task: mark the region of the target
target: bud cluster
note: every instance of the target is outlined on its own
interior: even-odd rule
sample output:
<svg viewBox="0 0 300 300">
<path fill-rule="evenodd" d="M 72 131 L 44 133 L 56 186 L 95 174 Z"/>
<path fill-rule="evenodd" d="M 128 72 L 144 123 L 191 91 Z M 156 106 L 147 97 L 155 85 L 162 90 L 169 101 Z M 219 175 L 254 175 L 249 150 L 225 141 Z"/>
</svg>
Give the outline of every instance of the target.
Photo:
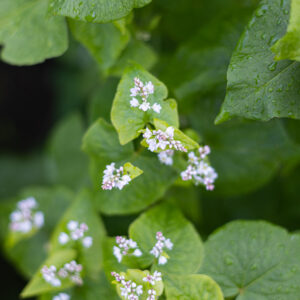
<svg viewBox="0 0 300 300">
<path fill-rule="evenodd" d="M 134 87 L 130 89 L 130 95 L 132 98 L 130 102 L 131 107 L 138 107 L 140 110 L 147 111 L 151 109 L 157 113 L 160 113 L 161 108 L 161 104 L 155 103 L 151 106 L 150 102 L 148 102 L 148 96 L 154 93 L 154 86 L 152 82 L 150 81 L 145 84 L 138 78 L 136 76 L 134 79 Z M 139 97 L 141 100 L 141 104 L 139 101 L 136 97 Z"/>
<path fill-rule="evenodd" d="M 67 243 L 71 240 L 76 241 L 80 241 L 85 248 L 89 248 L 92 246 L 93 242 L 93 238 L 89 236 L 84 236 L 86 231 L 88 230 L 88 226 L 84 223 L 79 224 L 77 221 L 70 220 L 67 225 L 68 233 L 64 232 L 61 232 L 58 238 L 59 242 L 59 243 L 63 245 Z"/>
<path fill-rule="evenodd" d="M 150 252 L 153 255 L 157 258 L 158 258 L 158 264 L 162 265 L 166 264 L 168 259 L 168 255 L 164 252 L 164 248 L 166 248 L 170 250 L 172 250 L 173 246 L 173 244 L 170 239 L 166 239 L 163 235 L 162 232 L 157 232 L 156 235 L 157 242 Z"/>
<path fill-rule="evenodd" d="M 104 174 L 102 182 L 102 189 L 105 190 L 110 190 L 115 187 L 116 187 L 120 190 L 131 181 L 130 175 L 124 174 L 124 169 L 125 168 L 121 167 L 117 169 L 115 167 L 115 163 L 111 163 L 110 165 L 107 165 L 105 171 L 104 169 Z"/>
<path fill-rule="evenodd" d="M 57 272 L 57 268 L 53 265 L 49 267 L 46 266 L 46 265 L 42 267 L 41 272 L 43 277 L 45 281 L 52 285 L 52 286 L 57 287 L 61 286 L 61 279 L 67 279 L 67 278 L 77 285 L 82 285 L 83 282 L 80 273 L 82 270 L 82 265 L 78 264 L 74 260 L 69 263 L 67 263 L 61 268 Z"/>
<path fill-rule="evenodd" d="M 132 255 L 138 257 L 142 255 L 142 254 L 141 250 L 137 247 L 137 243 L 131 239 L 127 239 L 121 236 L 117 236 L 116 239 L 116 243 L 119 245 L 113 247 L 113 253 L 116 258 L 117 258 L 118 262 L 120 262 L 122 261 L 122 257 L 126 255 Z"/>
<path fill-rule="evenodd" d="M 117 282 L 121 284 L 120 290 L 121 292 L 121 296 L 125 298 L 123 299 L 135 300 L 139 300 L 139 296 L 143 294 L 143 287 L 142 285 L 138 285 L 134 282 L 131 280 L 126 281 L 124 276 L 119 274 L 115 272 L 112 272 L 111 275 L 116 278 L 115 279 Z"/>
<path fill-rule="evenodd" d="M 9 226 L 11 230 L 15 232 L 26 233 L 30 232 L 32 229 L 37 228 L 35 229 L 41 228 L 44 224 L 44 214 L 40 211 L 35 211 L 38 205 L 34 197 L 30 197 L 25 199 L 18 202 L 17 205 L 17 209 L 10 214 L 10 224 Z"/>
<path fill-rule="evenodd" d="M 183 146 L 181 142 L 174 139 L 174 128 L 170 126 L 170 127 L 167 128 L 165 132 L 161 130 L 151 130 L 147 127 L 143 135 L 148 145 L 148 149 L 153 152 L 159 150 L 173 149 L 179 151 L 183 152 L 187 152 L 187 149 Z"/>
<path fill-rule="evenodd" d="M 198 149 L 199 157 L 193 152 L 188 153 L 188 165 L 186 170 L 181 173 L 181 178 L 185 181 L 189 180 L 193 180 L 196 185 L 201 184 L 205 185 L 207 190 L 214 190 L 214 181 L 218 176 L 213 167 L 210 166 L 205 160 L 205 159 L 210 152 L 209 146 L 205 146 Z"/>
</svg>

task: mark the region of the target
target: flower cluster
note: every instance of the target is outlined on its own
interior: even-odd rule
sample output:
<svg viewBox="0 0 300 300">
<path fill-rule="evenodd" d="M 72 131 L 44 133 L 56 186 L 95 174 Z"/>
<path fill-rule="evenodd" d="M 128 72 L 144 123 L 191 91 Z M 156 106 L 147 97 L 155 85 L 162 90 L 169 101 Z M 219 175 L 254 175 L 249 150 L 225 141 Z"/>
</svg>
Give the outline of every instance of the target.
<svg viewBox="0 0 300 300">
<path fill-rule="evenodd" d="M 10 218 L 10 229 L 15 232 L 28 233 L 34 228 L 41 228 L 44 224 L 44 214 L 40 211 L 35 211 L 38 205 L 34 197 L 29 197 L 29 198 L 19 201 L 17 205 L 17 209 L 11 213 Z"/>
<path fill-rule="evenodd" d="M 171 149 L 163 151 L 158 154 L 159 161 L 163 164 L 168 165 L 173 165 L 173 160 L 174 150 L 169 150 Z"/>
<path fill-rule="evenodd" d="M 69 234 L 65 232 L 61 232 L 58 238 L 59 242 L 59 243 L 63 245 L 67 243 L 71 240 L 76 241 L 81 241 L 82 245 L 86 248 L 90 248 L 92 246 L 93 242 L 93 238 L 89 236 L 84 236 L 86 231 L 88 230 L 88 226 L 84 223 L 79 224 L 77 221 L 72 220 L 68 222 L 67 227 Z"/>
<path fill-rule="evenodd" d="M 130 175 L 124 174 L 124 169 L 125 168 L 121 167 L 117 169 L 115 167 L 115 163 L 111 163 L 110 165 L 107 165 L 105 171 L 104 169 L 104 174 L 102 184 L 102 189 L 105 190 L 110 190 L 115 187 L 116 187 L 120 190 L 131 181 Z"/>
<path fill-rule="evenodd" d="M 134 78 L 134 87 L 130 89 L 130 95 L 132 98 L 130 102 L 131 107 L 137 107 L 141 110 L 146 111 L 150 109 L 151 109 L 157 113 L 160 113 L 161 108 L 161 104 L 155 103 L 151 106 L 150 102 L 148 102 L 148 96 L 154 93 L 154 86 L 152 82 L 150 81 L 145 84 L 138 78 L 136 78 L 138 77 Z M 140 104 L 139 100 L 135 97 L 139 97 L 142 101 Z"/>
<path fill-rule="evenodd" d="M 44 280 L 50 284 L 55 287 L 61 286 L 61 279 L 65 279 L 67 278 L 71 280 L 73 282 L 78 285 L 82 285 L 83 282 L 80 273 L 82 270 L 82 265 L 78 264 L 74 260 L 69 263 L 66 263 L 58 272 L 57 269 L 53 264 L 49 267 L 45 266 L 42 267 L 41 272 L 44 279 Z"/>
<path fill-rule="evenodd" d="M 121 292 L 121 297 L 122 295 L 125 299 L 134 300 L 138 300 L 140 295 L 144 294 L 143 293 L 143 287 L 142 285 L 138 285 L 134 282 L 131 280 L 126 281 L 124 276 L 121 275 L 115 272 L 112 272 L 111 275 L 116 278 L 115 279 L 117 282 L 121 284 L 120 290 Z"/>
<path fill-rule="evenodd" d="M 198 157 L 193 151 L 188 154 L 188 166 L 186 170 L 181 173 L 181 178 L 185 181 L 190 180 L 194 180 L 196 185 L 201 184 L 205 185 L 207 190 L 214 190 L 214 182 L 217 177 L 218 176 L 213 167 L 212 167 L 204 160 L 210 152 L 209 146 L 205 146 L 198 149 L 199 155 Z"/>
<path fill-rule="evenodd" d="M 179 151 L 183 152 L 187 152 L 187 149 L 183 146 L 181 142 L 174 139 L 174 128 L 170 126 L 170 127 L 167 128 L 165 132 L 161 130 L 151 130 L 147 127 L 143 135 L 148 145 L 148 149 L 153 152 L 159 150 L 173 149 Z"/>
<path fill-rule="evenodd" d="M 127 239 L 121 236 L 117 236 L 116 239 L 116 243 L 119 245 L 113 247 L 113 253 L 116 258 L 117 258 L 118 262 L 120 262 L 122 261 L 122 257 L 129 254 L 137 257 L 141 256 L 142 254 L 141 250 L 137 247 L 137 243 L 131 239 Z"/>
<path fill-rule="evenodd" d="M 158 264 L 162 265 L 166 264 L 168 259 L 168 255 L 165 253 L 163 249 L 166 248 L 170 250 L 172 250 L 173 246 L 173 244 L 170 239 L 166 239 L 163 235 L 162 232 L 157 232 L 156 235 L 157 242 L 150 252 L 153 255 L 157 258 L 158 258 Z"/>
<path fill-rule="evenodd" d="M 159 281 L 162 281 L 161 273 L 157 271 L 155 271 L 152 276 L 151 274 L 150 274 L 143 278 L 143 281 L 148 282 L 153 286 Z M 156 293 L 155 289 L 151 288 L 148 291 L 148 296 L 146 300 L 155 300 L 156 298 Z"/>
<path fill-rule="evenodd" d="M 64 293 L 59 293 L 58 295 L 54 296 L 52 300 L 70 300 L 70 296 L 68 294 Z"/>
</svg>

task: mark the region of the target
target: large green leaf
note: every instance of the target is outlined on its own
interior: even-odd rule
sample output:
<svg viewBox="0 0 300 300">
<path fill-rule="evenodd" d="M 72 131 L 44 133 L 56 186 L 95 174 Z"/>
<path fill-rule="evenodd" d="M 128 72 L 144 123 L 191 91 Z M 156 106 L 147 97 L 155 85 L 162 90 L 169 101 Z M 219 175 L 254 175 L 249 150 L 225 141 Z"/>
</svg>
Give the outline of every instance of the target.
<svg viewBox="0 0 300 300">
<path fill-rule="evenodd" d="M 165 283 L 165 287 L 167 299 L 174 300 L 191 300 L 189 299 L 198 300 L 224 300 L 220 287 L 216 283 L 216 282 L 209 277 L 205 275 L 193 274 L 195 275 L 187 275 L 183 276 L 173 275 L 169 275 L 164 278 Z"/>
<path fill-rule="evenodd" d="M 16 205 L 17 201 L 30 197 L 35 197 L 38 204 L 38 211 L 42 211 L 44 214 L 44 226 L 32 236 L 19 236 L 15 244 L 10 245 L 6 243 L 4 248 L 6 257 L 11 261 L 24 277 L 30 278 L 42 262 L 46 257 L 48 240 L 53 230 L 63 213 L 72 201 L 73 194 L 67 189 L 60 187 L 45 188 L 43 187 L 37 187 L 33 188 L 28 188 L 20 193 L 19 196 L 14 199 L 2 203 L 1 210 L 4 214 L 0 217 L 4 219 L 1 224 L 3 232 L 9 241 L 11 234 L 8 230 L 9 226 L 9 214 L 16 209 Z M 31 254 L 37 251 L 36 256 Z"/>
<path fill-rule="evenodd" d="M 138 212 L 145 208 L 156 201 L 163 196 L 168 187 L 172 184 L 176 177 L 176 173 L 170 168 L 160 164 L 156 156 L 146 151 L 133 152 L 133 144 L 130 143 L 124 146 L 120 146 L 117 134 L 113 127 L 101 119 L 92 125 L 85 135 L 83 142 L 83 149 L 91 156 L 91 172 L 95 190 L 95 205 L 100 211 L 106 214 L 128 214 Z M 145 172 L 131 182 L 121 190 L 114 190 L 106 191 L 101 189 L 101 184 L 104 168 L 113 161 L 118 167 L 129 161 L 130 162 Z"/>
<path fill-rule="evenodd" d="M 82 137 L 84 133 L 83 121 L 79 114 L 73 114 L 63 119 L 63 121 L 57 124 L 53 131 L 49 141 L 49 150 L 48 152 L 50 156 L 52 164 L 52 176 L 54 181 L 60 184 L 64 184 L 75 190 L 79 190 L 88 180 L 88 160 L 80 148 Z"/>
<path fill-rule="evenodd" d="M 111 117 L 112 122 L 118 132 L 120 143 L 123 145 L 134 139 L 140 135 L 140 130 L 144 128 L 147 123 L 152 121 L 154 118 L 158 118 L 168 123 L 172 126 L 177 127 L 179 126 L 176 100 L 175 102 L 174 99 L 164 100 L 167 96 L 168 91 L 165 85 L 137 64 L 134 64 L 126 69 L 118 86 L 117 92 L 112 106 Z M 158 103 L 162 106 L 160 113 L 154 112 L 152 109 L 145 112 L 135 107 L 131 107 L 130 100 L 132 99 L 130 90 L 134 87 L 134 78 L 138 77 L 144 84 L 150 81 L 154 84 L 154 94 L 149 96 L 148 100 L 151 104 Z"/>
<path fill-rule="evenodd" d="M 82 0 L 50 0 L 50 9 L 54 14 L 58 15 L 67 16 L 79 20 L 90 22 L 101 23 L 105 23 L 122 18 L 129 14 L 133 10 L 131 9 L 142 7 L 151 2 L 151 0 L 87 0 L 83 2 Z"/>
<path fill-rule="evenodd" d="M 164 273 L 177 274 L 188 274 L 197 272 L 200 267 L 203 257 L 203 247 L 201 239 L 197 232 L 191 223 L 185 219 L 179 210 L 172 205 L 165 203 L 153 208 L 143 214 L 131 224 L 129 231 L 129 235 L 138 245 L 143 253 L 143 255 L 138 259 L 144 267 L 153 263 L 152 270 L 157 270 Z M 156 233 L 160 231 L 165 237 L 170 239 L 173 244 L 173 250 L 166 250 L 170 258 L 169 258 L 166 264 L 160 265 L 150 252 L 156 243 Z"/>
<path fill-rule="evenodd" d="M 290 235 L 286 230 L 262 221 L 236 221 L 226 225 L 211 235 L 205 245 L 205 250 L 206 254 L 204 262 L 199 272 L 211 276 L 221 287 L 225 297 L 233 297 L 238 300 L 268 300 L 281 299 L 298 300 L 300 291 L 300 235 Z"/>
<path fill-rule="evenodd" d="M 85 46 L 90 52 L 97 62 L 101 70 L 106 73 L 110 67 L 112 67 L 126 46 L 129 41 L 130 37 L 129 31 L 126 29 L 122 31 L 116 26 L 112 23 L 106 24 L 93 24 L 79 21 L 69 20 L 69 25 L 72 32 L 75 38 Z"/>
<path fill-rule="evenodd" d="M 288 20 L 289 0 L 263 0 L 256 11 L 252 19 L 249 23 L 240 40 L 232 57 L 227 76 L 228 81 L 226 97 L 220 113 L 216 119 L 216 123 L 220 123 L 236 116 L 240 116 L 252 119 L 264 120 L 268 120 L 275 117 L 283 117 L 300 118 L 299 99 L 300 68 L 297 62 L 288 61 L 274 62 L 274 55 L 270 48 L 280 37 L 284 34 Z"/>
<path fill-rule="evenodd" d="M 272 47 L 273 52 L 276 54 L 275 59 L 290 59 L 300 61 L 300 0 L 291 0 L 291 10 L 290 19 L 286 34 Z"/>
<path fill-rule="evenodd" d="M 68 44 L 67 28 L 64 19 L 60 17 L 52 17 L 47 15 L 48 0 L 2 0 L 0 4 L 0 44 L 5 45 L 2 54 L 2 59 L 9 63 L 19 65 L 29 65 L 39 63 L 48 58 L 59 56 L 67 50 Z"/>
<path fill-rule="evenodd" d="M 41 273 L 41 269 L 45 264 L 48 268 L 50 265 L 54 265 L 57 269 L 61 267 L 66 263 L 71 261 L 76 258 L 76 251 L 71 249 L 67 249 L 69 250 L 64 250 L 56 252 L 51 256 L 42 264 L 40 268 L 36 273 L 31 280 L 24 289 L 21 294 L 22 297 L 25 298 L 39 295 L 45 293 L 53 291 L 58 291 L 70 287 L 75 284 L 68 280 L 63 280 L 62 285 L 58 287 L 54 287 L 50 284 L 45 281 Z"/>
<path fill-rule="evenodd" d="M 65 214 L 57 226 L 51 238 L 50 252 L 54 253 L 61 249 L 74 248 L 79 253 L 78 262 L 82 264 L 84 269 L 90 277 L 95 277 L 96 273 L 100 270 L 102 261 L 102 244 L 105 233 L 105 229 L 98 214 L 96 213 L 92 203 L 91 195 L 86 190 L 82 190 L 77 196 L 75 201 Z M 72 243 L 71 241 L 65 245 L 61 245 L 58 238 L 61 232 L 68 232 L 67 227 L 68 222 L 72 220 L 87 224 L 88 230 L 84 235 L 92 237 L 93 243 L 91 247 L 87 248 L 83 247 L 80 242 L 76 243 Z"/>
</svg>

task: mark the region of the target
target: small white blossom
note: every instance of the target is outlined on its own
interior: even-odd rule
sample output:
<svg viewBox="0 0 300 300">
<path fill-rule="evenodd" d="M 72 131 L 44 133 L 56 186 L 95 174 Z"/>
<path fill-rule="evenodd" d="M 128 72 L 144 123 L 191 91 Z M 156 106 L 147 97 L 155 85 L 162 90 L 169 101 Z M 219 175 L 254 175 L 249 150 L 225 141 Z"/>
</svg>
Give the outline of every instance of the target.
<svg viewBox="0 0 300 300">
<path fill-rule="evenodd" d="M 70 240 L 68 239 L 70 239 L 68 234 L 64 232 L 61 232 L 58 238 L 60 244 L 64 245 L 65 244 Z"/>
<path fill-rule="evenodd" d="M 185 181 L 189 180 L 193 180 L 196 185 L 201 184 L 205 185 L 207 190 L 214 190 L 214 181 L 218 176 L 213 167 L 210 166 L 205 160 L 206 156 L 211 152 L 209 146 L 205 146 L 198 149 L 199 155 L 198 157 L 193 151 L 188 154 L 188 164 L 187 169 L 181 172 L 181 178 Z"/>
<path fill-rule="evenodd" d="M 152 109 L 157 113 L 160 113 L 161 108 L 162 108 L 160 104 L 155 103 L 152 105 Z"/>
<path fill-rule="evenodd" d="M 127 238 L 121 236 L 117 236 L 116 238 L 116 242 L 118 246 L 114 246 L 113 249 L 113 253 L 116 258 L 117 258 L 118 262 L 120 262 L 122 261 L 122 257 L 126 255 L 132 255 L 138 257 L 142 255 L 142 253 L 140 249 L 138 247 L 136 242 L 131 239 L 125 239 Z"/>
<path fill-rule="evenodd" d="M 173 165 L 173 160 L 174 150 L 165 150 L 167 151 L 163 151 L 159 153 L 158 154 L 159 161 L 163 164 L 168 165 Z"/>
<path fill-rule="evenodd" d="M 53 264 L 49 267 L 45 266 L 42 267 L 41 272 L 44 279 L 44 280 L 50 284 L 55 287 L 61 286 L 61 279 L 67 279 L 67 278 L 73 282 L 78 285 L 81 285 L 83 282 L 81 278 L 80 273 L 82 270 L 82 265 L 78 264 L 74 260 L 69 263 L 66 263 L 58 272 L 57 269 Z"/>
<path fill-rule="evenodd" d="M 131 107 L 137 107 L 141 104 L 139 102 L 136 98 L 132 98 L 132 100 L 130 102 Z"/>
<path fill-rule="evenodd" d="M 143 281 L 148 282 L 152 285 L 153 285 L 157 284 L 155 283 L 162 280 L 161 273 L 157 271 L 155 271 L 152 276 L 151 274 L 150 274 L 143 278 Z"/>
<path fill-rule="evenodd" d="M 89 236 L 88 236 L 84 238 L 83 237 L 82 243 L 85 248 L 90 248 L 92 246 L 93 242 L 93 238 Z"/>
<path fill-rule="evenodd" d="M 117 282 L 121 284 L 120 290 L 121 292 L 121 297 L 122 295 L 125 299 L 134 300 L 138 300 L 140 295 L 144 294 L 143 293 L 143 287 L 142 285 L 138 285 L 134 282 L 131 280 L 126 281 L 124 276 L 122 276 L 119 274 L 115 272 L 112 272 L 111 274 L 115 279 Z"/>
<path fill-rule="evenodd" d="M 148 145 L 148 149 L 153 152 L 155 151 L 168 149 L 169 150 L 173 149 L 179 151 L 183 152 L 187 152 L 187 149 L 183 146 L 181 142 L 174 139 L 174 128 L 170 126 L 166 129 L 166 131 L 165 132 L 161 130 L 152 130 L 152 131 L 148 128 L 147 127 L 143 135 Z"/>
<path fill-rule="evenodd" d="M 29 197 L 29 198 L 22 200 L 17 203 L 17 209 L 10 214 L 10 224 L 9 226 L 12 231 L 17 232 L 24 233 L 28 233 L 32 230 L 41 228 L 44 224 L 44 214 L 40 211 L 35 211 L 38 205 L 34 197 Z"/>
<path fill-rule="evenodd" d="M 163 235 L 162 232 L 157 232 L 156 235 L 157 242 L 150 252 L 150 254 L 154 255 L 157 259 L 158 257 L 158 264 L 163 265 L 167 263 L 168 257 L 164 251 L 164 248 L 166 248 L 170 250 L 172 250 L 173 246 L 173 244 L 170 239 L 166 239 Z"/>
<path fill-rule="evenodd" d="M 155 113 L 160 113 L 161 108 L 161 104 L 155 103 L 151 106 L 150 102 L 148 101 L 149 95 L 155 94 L 154 93 L 154 86 L 152 82 L 150 81 L 145 84 L 138 78 L 136 78 L 138 77 L 134 78 L 134 87 L 130 89 L 130 95 L 132 98 L 130 102 L 130 106 L 133 107 L 137 107 L 141 110 L 145 112 L 152 109 Z M 139 96 L 139 99 L 135 98 Z M 141 102 L 139 100 L 140 98 Z"/>
<path fill-rule="evenodd" d="M 110 165 L 107 165 L 105 171 L 104 169 L 104 174 L 102 182 L 102 189 L 105 190 L 110 190 L 115 187 L 121 190 L 124 186 L 128 184 L 131 180 L 130 176 L 128 174 L 124 174 L 124 170 L 123 167 L 121 167 L 117 169 L 115 167 L 115 163 L 111 163 Z"/>
<path fill-rule="evenodd" d="M 85 248 L 87 248 L 91 247 L 93 243 L 93 239 L 89 236 L 85 236 L 85 232 L 89 230 L 87 224 L 83 223 L 79 224 L 79 222 L 72 220 L 70 221 L 69 221 L 67 225 L 68 233 L 64 232 L 61 232 L 58 237 L 59 243 L 63 245 L 67 243 L 71 240 L 76 241 L 80 241 Z"/>
<path fill-rule="evenodd" d="M 148 296 L 146 300 L 156 300 L 156 291 L 153 289 L 149 289 L 148 292 Z"/>
<path fill-rule="evenodd" d="M 53 297 L 52 300 L 69 300 L 71 299 L 69 295 L 65 293 L 59 293 L 59 294 Z"/>
</svg>

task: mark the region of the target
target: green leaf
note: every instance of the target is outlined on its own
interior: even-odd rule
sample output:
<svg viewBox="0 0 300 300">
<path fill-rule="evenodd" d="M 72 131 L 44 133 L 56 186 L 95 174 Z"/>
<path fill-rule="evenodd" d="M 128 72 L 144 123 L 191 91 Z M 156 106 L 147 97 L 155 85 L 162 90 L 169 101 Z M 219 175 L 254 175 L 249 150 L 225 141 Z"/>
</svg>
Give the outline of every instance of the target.
<svg viewBox="0 0 300 300">
<path fill-rule="evenodd" d="M 83 149 L 91 156 L 91 173 L 94 184 L 95 194 L 95 206 L 102 212 L 106 214 L 128 214 L 138 212 L 145 208 L 156 201 L 163 196 L 168 187 L 172 184 L 176 177 L 176 173 L 170 168 L 160 164 L 156 156 L 146 151 L 137 153 L 133 151 L 133 147 L 132 142 L 122 147 L 119 143 L 117 134 L 112 126 L 102 120 L 98 120 L 88 130 L 83 140 Z M 143 175 L 138 177 L 127 185 L 121 190 L 112 190 L 106 191 L 101 189 L 101 185 L 103 174 L 107 164 L 112 162 L 116 162 L 116 168 L 129 161 L 144 172 Z"/>
<path fill-rule="evenodd" d="M 198 143 L 193 140 L 188 136 L 183 133 L 183 132 L 176 128 L 174 128 L 174 138 L 175 140 L 179 140 L 182 144 L 187 150 L 192 150 L 200 147 Z M 156 129 L 164 131 L 170 126 L 169 124 L 163 121 L 158 119 L 154 119 L 154 125 Z"/>
<path fill-rule="evenodd" d="M 300 236 L 288 234 L 288 232 L 282 228 L 267 223 L 262 221 L 236 221 L 226 225 L 211 235 L 205 245 L 206 256 L 200 271 L 212 277 L 221 287 L 225 297 L 233 297 L 238 300 L 262 300 L 285 299 L 294 300 L 299 299 L 300 288 L 299 284 L 300 272 Z"/>
<path fill-rule="evenodd" d="M 67 249 L 69 250 L 64 250 L 56 252 L 45 261 L 40 268 L 27 285 L 22 292 L 21 295 L 24 298 L 35 296 L 45 293 L 53 291 L 58 291 L 70 287 L 75 284 L 68 280 L 63 280 L 61 287 L 54 287 L 50 284 L 46 282 L 42 276 L 41 271 L 42 267 L 45 265 L 47 266 L 54 265 L 57 269 L 61 267 L 66 263 L 72 261 L 76 256 L 76 251 L 71 249 Z"/>
<path fill-rule="evenodd" d="M 82 190 L 78 195 L 70 208 L 66 212 L 57 226 L 51 238 L 50 253 L 54 253 L 62 249 L 71 248 L 75 249 L 78 253 L 78 262 L 83 265 L 83 268 L 88 275 L 94 277 L 101 268 L 102 258 L 102 244 L 105 233 L 105 229 L 98 214 L 96 213 L 92 203 L 91 195 L 86 190 Z M 93 245 L 89 248 L 84 248 L 80 241 L 75 242 L 71 241 L 64 245 L 60 245 L 58 238 L 61 232 L 69 233 L 67 226 L 68 222 L 72 220 L 87 224 L 88 230 L 85 234 L 85 236 L 90 236 L 93 240 Z"/>
<path fill-rule="evenodd" d="M 6 219 L 3 223 L 5 229 L 6 239 L 10 239 L 11 232 L 8 231 L 9 225 L 9 215 L 16 207 L 16 202 L 31 196 L 35 197 L 36 201 L 38 202 L 38 206 L 37 210 L 43 212 L 45 222 L 42 228 L 32 236 L 20 236 L 17 244 L 12 245 L 4 244 L 4 249 L 6 257 L 10 260 L 24 277 L 29 278 L 33 275 L 41 263 L 45 260 L 47 252 L 47 245 L 49 237 L 61 216 L 72 201 L 73 194 L 67 189 L 60 187 L 45 188 L 43 187 L 36 187 L 23 190 L 17 198 L 3 203 L 1 207 L 1 211 L 5 210 L 6 214 L 2 217 Z M 35 256 L 31 254 L 35 252 Z"/>
<path fill-rule="evenodd" d="M 84 22 L 76 21 L 69 19 L 69 25 L 71 30 L 75 38 L 85 46 L 98 63 L 100 69 L 105 73 L 107 73 L 108 69 L 113 66 L 116 61 L 126 46 L 129 41 L 130 37 L 129 31 L 127 29 L 123 32 L 112 23 L 106 24 L 93 24 Z"/>
<path fill-rule="evenodd" d="M 124 167 L 124 173 L 128 174 L 131 178 L 132 179 L 133 179 L 141 175 L 143 172 L 142 170 L 134 166 L 130 163 L 125 163 L 123 167 Z"/>
<path fill-rule="evenodd" d="M 176 101 L 172 99 L 164 100 L 167 96 L 167 89 L 164 84 L 142 68 L 140 65 L 135 64 L 126 69 L 118 86 L 117 92 L 113 104 L 111 114 L 111 119 L 113 124 L 118 131 L 120 143 L 123 145 L 138 137 L 140 133 L 139 131 L 144 128 L 147 123 L 153 121 L 153 119 L 158 117 L 163 120 L 169 123 L 171 126 L 178 127 L 179 125 Z M 148 101 L 153 105 L 156 102 L 162 106 L 160 113 L 156 113 L 152 109 L 146 112 L 143 111 L 138 108 L 130 106 L 130 101 L 132 98 L 130 95 L 130 89 L 134 87 L 134 78 L 137 77 L 144 83 L 151 81 L 154 86 L 154 94 L 149 95 Z"/>
<path fill-rule="evenodd" d="M 169 275 L 164 278 L 165 283 L 165 287 L 167 299 L 174 300 L 191 300 L 189 299 L 198 300 L 204 300 L 202 299 L 211 300 L 224 300 L 220 287 L 216 283 L 216 282 L 209 277 L 205 275 L 192 274 L 194 275 L 177 276 L 179 275 Z"/>
<path fill-rule="evenodd" d="M 126 68 L 130 66 L 133 61 L 141 65 L 144 69 L 148 70 L 151 69 L 157 60 L 157 56 L 153 49 L 150 46 L 143 42 L 132 38 L 128 45 L 114 65 L 110 69 L 108 74 L 116 76 L 121 76 Z"/>
<path fill-rule="evenodd" d="M 233 54 L 228 71 L 227 76 L 228 83 L 226 97 L 220 112 L 216 119 L 216 123 L 218 124 L 236 116 L 265 121 L 275 117 L 281 117 L 300 118 L 299 107 L 297 103 L 299 97 L 300 71 L 299 63 L 288 61 L 278 62 L 274 61 L 274 55 L 269 48 L 284 34 L 289 15 L 284 12 L 289 11 L 289 1 L 273 0 L 263 0 L 256 11 L 243 34 Z"/>
<path fill-rule="evenodd" d="M 237 120 L 216 126 L 212 125 L 219 106 L 222 100 L 222 94 L 214 95 L 210 94 L 201 98 L 201 100 L 196 102 L 193 111 L 189 116 L 192 127 L 202 134 L 204 143 L 211 147 L 210 162 L 219 175 L 215 183 L 215 189 L 211 196 L 224 197 L 244 194 L 257 189 L 261 187 L 272 179 L 288 161 L 293 160 L 299 156 L 299 146 L 294 143 L 289 136 L 280 120 L 274 120 L 262 123 L 260 122 Z"/>
<path fill-rule="evenodd" d="M 288 59 L 300 61 L 300 8 L 300 4 L 299 0 L 291 0 L 291 11 L 289 23 L 286 34 L 272 47 L 272 51 L 276 54 L 275 59 L 279 60 L 284 59 Z M 288 9 L 283 12 L 288 13 Z"/>
<path fill-rule="evenodd" d="M 203 247 L 201 239 L 197 232 L 191 223 L 185 219 L 179 210 L 170 204 L 165 203 L 155 207 L 144 213 L 132 223 L 129 229 L 130 238 L 137 242 L 143 254 L 140 258 L 137 258 L 143 267 L 148 266 L 153 262 L 152 270 L 157 270 L 164 273 L 179 274 L 190 274 L 198 271 L 202 262 L 203 256 Z M 173 244 L 173 250 L 166 250 L 169 259 L 165 265 L 158 265 L 157 259 L 149 253 L 156 243 L 156 233 L 160 231 L 165 237 L 170 239 Z"/>
<path fill-rule="evenodd" d="M 107 23 L 124 17 L 130 13 L 134 8 L 142 7 L 151 2 L 151 0 L 87 0 L 83 2 L 80 0 L 50 0 L 49 8 L 52 12 L 57 15 L 67 16 L 77 20 L 99 23 Z"/>
<path fill-rule="evenodd" d="M 60 17 L 51 17 L 47 15 L 47 10 L 48 0 L 2 0 L 0 4 L 0 44 L 5 45 L 1 55 L 3 60 L 9 63 L 17 65 L 30 65 L 42 62 L 48 58 L 59 56 L 67 50 L 68 44 L 67 27 L 64 19 Z"/>
<path fill-rule="evenodd" d="M 54 181 L 60 184 L 64 184 L 72 189 L 77 190 L 88 181 L 87 175 L 88 171 L 88 160 L 80 148 L 81 146 L 81 142 L 84 132 L 83 121 L 79 114 L 72 114 L 56 125 L 52 133 L 49 143 L 49 154 L 52 161 L 52 176 Z"/>
</svg>

